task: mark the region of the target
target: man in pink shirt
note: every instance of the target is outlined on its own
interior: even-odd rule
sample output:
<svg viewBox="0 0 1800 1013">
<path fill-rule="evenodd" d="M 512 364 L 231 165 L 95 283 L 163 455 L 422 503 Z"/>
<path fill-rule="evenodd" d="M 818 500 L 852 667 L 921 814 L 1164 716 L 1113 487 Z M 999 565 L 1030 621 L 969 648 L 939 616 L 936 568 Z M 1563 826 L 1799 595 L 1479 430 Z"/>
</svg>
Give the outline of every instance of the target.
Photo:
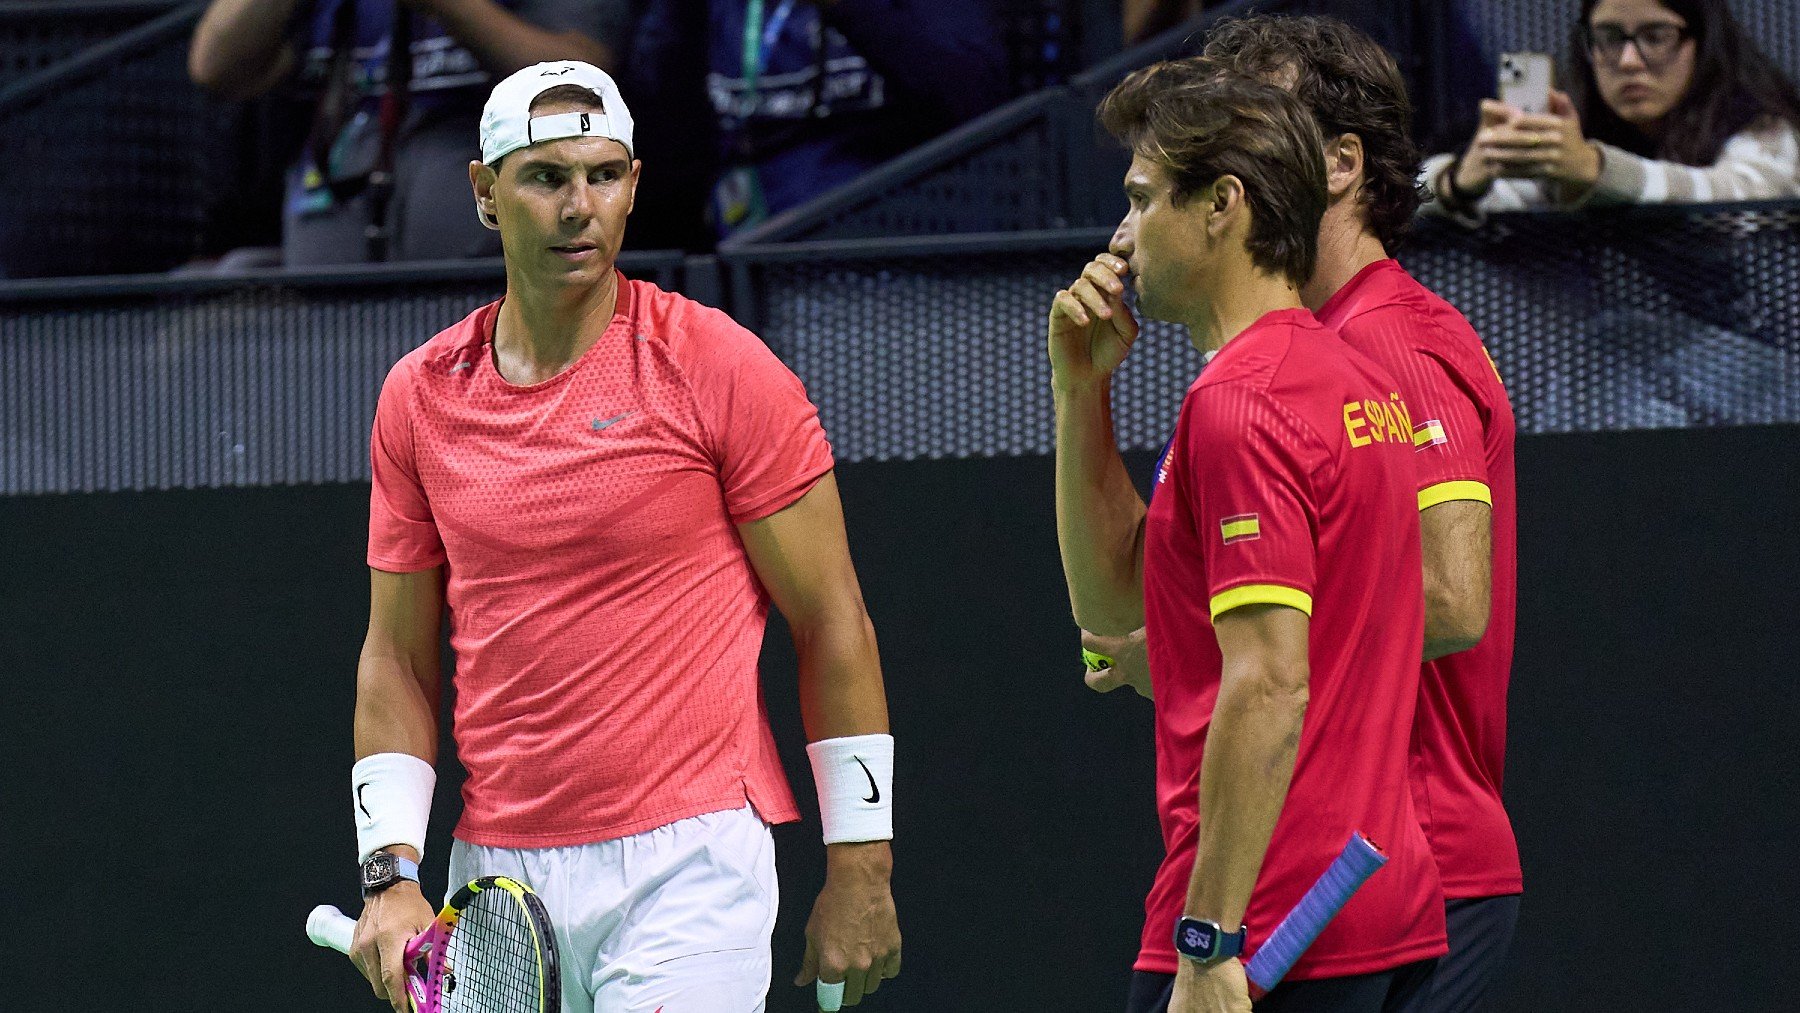
<svg viewBox="0 0 1800 1013">
<path fill-rule="evenodd" d="M 801 384 L 757 338 L 717 311 L 619 275 L 614 266 L 639 176 L 629 114 L 611 78 L 587 64 L 564 62 L 525 68 L 496 86 L 481 119 L 482 158 L 469 167 L 478 216 L 500 234 L 507 261 L 507 293 L 403 357 L 384 383 L 372 435 L 371 620 L 358 671 L 353 790 L 365 902 L 352 953 L 378 995 L 405 1010 L 401 950 L 434 916 L 415 879 L 435 778 L 439 622 L 447 608 L 457 669 L 454 734 L 468 777 L 451 857 L 451 885 L 498 873 L 526 882 L 543 897 L 556 926 L 564 1011 L 763 1010 L 777 893 L 768 824 L 799 819 L 765 716 L 756 664 L 770 600 L 792 626 L 799 657 L 801 701 L 828 847 L 827 878 L 807 928 L 807 954 L 795 984 L 816 983 L 822 1009 L 854 1004 L 899 970 L 899 936 L 889 884 L 893 753 L 875 639 L 850 559 L 828 442 Z"/>
</svg>

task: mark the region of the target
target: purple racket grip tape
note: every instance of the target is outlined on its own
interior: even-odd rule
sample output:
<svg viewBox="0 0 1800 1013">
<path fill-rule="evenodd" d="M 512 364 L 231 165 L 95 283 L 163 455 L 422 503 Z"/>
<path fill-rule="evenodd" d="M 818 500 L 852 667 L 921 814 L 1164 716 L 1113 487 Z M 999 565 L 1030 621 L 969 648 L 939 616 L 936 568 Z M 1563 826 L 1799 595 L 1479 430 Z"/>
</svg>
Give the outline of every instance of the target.
<svg viewBox="0 0 1800 1013">
<path fill-rule="evenodd" d="M 1371 875 L 1386 863 L 1387 855 L 1363 834 L 1355 833 L 1343 850 L 1276 928 L 1248 964 L 1246 971 L 1254 992 L 1266 993 L 1277 985 L 1316 938 Z"/>
</svg>

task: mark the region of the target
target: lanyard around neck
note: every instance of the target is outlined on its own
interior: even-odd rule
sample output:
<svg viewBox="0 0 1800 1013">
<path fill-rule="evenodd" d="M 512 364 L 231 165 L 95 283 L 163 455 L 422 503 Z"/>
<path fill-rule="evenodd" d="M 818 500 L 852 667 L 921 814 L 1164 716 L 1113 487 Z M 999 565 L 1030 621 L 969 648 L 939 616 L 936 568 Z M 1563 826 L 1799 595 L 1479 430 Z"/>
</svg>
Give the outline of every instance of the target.
<svg viewBox="0 0 1800 1013">
<path fill-rule="evenodd" d="M 769 57 L 795 7 L 795 0 L 782 0 L 765 24 L 765 0 L 748 0 L 741 54 L 742 73 L 745 83 L 744 103 L 747 115 L 753 111 L 760 76 L 766 72 Z"/>
</svg>

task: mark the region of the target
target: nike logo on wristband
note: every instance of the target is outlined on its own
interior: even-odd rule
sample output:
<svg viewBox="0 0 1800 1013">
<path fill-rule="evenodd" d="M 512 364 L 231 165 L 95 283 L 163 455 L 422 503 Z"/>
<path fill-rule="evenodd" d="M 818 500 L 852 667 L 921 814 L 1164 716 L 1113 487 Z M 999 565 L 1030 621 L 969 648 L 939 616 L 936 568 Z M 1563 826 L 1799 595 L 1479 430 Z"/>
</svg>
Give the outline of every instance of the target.
<svg viewBox="0 0 1800 1013">
<path fill-rule="evenodd" d="M 356 799 L 358 807 L 366 818 L 373 818 L 371 814 L 363 800 L 363 792 L 368 786 L 368 782 L 357 785 L 356 792 Z"/>
<path fill-rule="evenodd" d="M 858 757 L 852 756 L 863 770 L 870 783 L 872 795 L 863 799 L 866 803 L 873 804 L 879 803 L 880 799 L 880 793 L 878 788 L 871 773 L 864 762 Z"/>
</svg>

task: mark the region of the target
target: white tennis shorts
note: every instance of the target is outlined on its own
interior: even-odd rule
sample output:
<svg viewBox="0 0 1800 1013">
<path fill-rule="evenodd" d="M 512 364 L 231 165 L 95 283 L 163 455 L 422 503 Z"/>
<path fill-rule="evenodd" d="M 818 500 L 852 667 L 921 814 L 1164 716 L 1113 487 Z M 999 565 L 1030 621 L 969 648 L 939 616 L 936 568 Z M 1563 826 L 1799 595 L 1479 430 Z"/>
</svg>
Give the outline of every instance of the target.
<svg viewBox="0 0 1800 1013">
<path fill-rule="evenodd" d="M 743 809 L 703 814 L 624 838 L 574 846 L 533 849 L 495 848 L 454 841 L 450 861 L 451 890 L 484 875 L 505 875 L 528 885 L 542 898 L 555 928 L 565 1013 L 762 1013 L 771 978 L 770 942 L 778 905 L 773 841 L 768 827 L 748 804 Z"/>
</svg>

